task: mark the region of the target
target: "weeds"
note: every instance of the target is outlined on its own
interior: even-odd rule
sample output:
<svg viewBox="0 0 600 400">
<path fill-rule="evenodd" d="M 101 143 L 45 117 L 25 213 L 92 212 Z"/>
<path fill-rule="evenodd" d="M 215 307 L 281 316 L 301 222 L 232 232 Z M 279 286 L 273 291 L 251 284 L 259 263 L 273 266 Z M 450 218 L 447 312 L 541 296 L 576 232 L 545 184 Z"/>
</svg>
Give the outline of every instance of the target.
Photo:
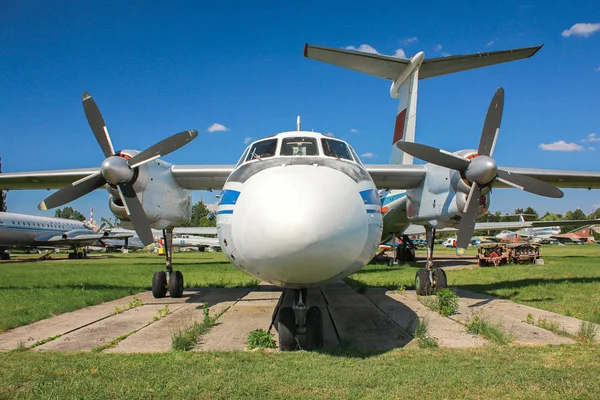
<svg viewBox="0 0 600 400">
<path fill-rule="evenodd" d="M 31 346 L 28 348 L 31 349 L 37 347 L 54 340 L 60 338 L 62 335 L 63 334 L 59 334 L 52 337 L 50 337 L 40 340 L 36 342 Z"/>
<path fill-rule="evenodd" d="M 172 349 L 178 351 L 188 351 L 193 349 L 201 335 L 207 331 L 215 324 L 218 319 L 226 310 L 225 310 L 213 317 L 210 314 L 208 303 L 203 303 L 203 315 L 204 317 L 202 322 L 194 321 L 192 326 L 172 335 Z"/>
<path fill-rule="evenodd" d="M 133 309 L 131 308 L 141 307 L 143 304 L 141 300 L 139 298 L 135 297 L 134 297 L 131 302 L 128 303 L 127 309 Z"/>
<path fill-rule="evenodd" d="M 23 352 L 28 350 L 28 349 L 22 341 L 20 341 L 15 349 L 11 350 L 14 352 Z"/>
<path fill-rule="evenodd" d="M 447 288 L 436 293 L 436 297 L 426 297 L 420 298 L 421 303 L 432 310 L 435 311 L 444 316 L 449 316 L 455 314 L 458 309 L 459 298 L 451 289 Z"/>
<path fill-rule="evenodd" d="M 581 325 L 576 337 L 579 340 L 583 342 L 590 342 L 594 341 L 598 328 L 595 324 L 587 321 L 582 321 Z"/>
<path fill-rule="evenodd" d="M 139 329 L 138 329 L 118 337 L 102 345 L 94 347 L 91 351 L 96 353 L 98 352 L 102 352 L 103 350 L 115 347 L 120 342 L 123 340 L 139 331 Z"/>
<path fill-rule="evenodd" d="M 272 334 L 262 329 L 257 329 L 249 333 L 247 341 L 248 349 L 263 348 L 276 348 L 276 343 L 274 339 Z"/>
<path fill-rule="evenodd" d="M 486 318 L 475 315 L 471 320 L 466 322 L 467 331 L 472 334 L 480 335 L 489 340 L 495 343 L 500 345 L 504 345 L 508 344 L 513 340 L 510 336 L 503 331 L 500 325 L 489 322 Z"/>
<path fill-rule="evenodd" d="M 428 335 L 428 321 L 424 318 L 420 318 L 417 326 L 414 333 L 414 338 L 418 340 L 418 344 L 420 348 L 435 348 L 439 347 L 437 340 L 433 338 Z"/>
</svg>

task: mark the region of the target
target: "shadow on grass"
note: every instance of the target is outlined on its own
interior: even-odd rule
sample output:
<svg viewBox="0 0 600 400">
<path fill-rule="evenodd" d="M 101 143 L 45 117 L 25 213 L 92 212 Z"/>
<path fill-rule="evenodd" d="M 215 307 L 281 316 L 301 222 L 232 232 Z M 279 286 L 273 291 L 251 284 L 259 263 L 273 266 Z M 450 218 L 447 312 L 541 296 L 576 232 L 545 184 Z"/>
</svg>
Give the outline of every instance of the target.
<svg viewBox="0 0 600 400">
<path fill-rule="evenodd" d="M 501 298 L 508 299 L 514 298 L 521 293 L 517 290 L 520 288 L 540 286 L 549 285 L 574 283 L 572 284 L 593 283 L 600 283 L 600 277 L 583 277 L 579 278 L 550 278 L 546 279 L 542 278 L 532 278 L 509 281 L 504 281 L 488 284 L 462 284 L 454 285 L 456 288 L 469 290 L 474 292 L 483 293 L 496 296 Z M 493 291 L 501 289 L 514 289 L 510 294 L 499 295 Z M 550 298 L 546 299 L 542 299 L 526 300 L 529 301 L 541 301 L 550 300 Z"/>
</svg>

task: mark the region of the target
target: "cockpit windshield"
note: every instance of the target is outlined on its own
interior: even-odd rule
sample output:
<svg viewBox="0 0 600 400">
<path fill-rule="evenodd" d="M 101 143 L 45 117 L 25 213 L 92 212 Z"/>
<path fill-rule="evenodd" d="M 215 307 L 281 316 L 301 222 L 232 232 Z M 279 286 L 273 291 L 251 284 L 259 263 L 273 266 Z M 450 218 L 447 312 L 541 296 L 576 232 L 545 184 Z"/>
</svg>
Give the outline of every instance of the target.
<svg viewBox="0 0 600 400">
<path fill-rule="evenodd" d="M 275 154 L 277 146 L 277 139 L 267 139 L 269 140 L 264 140 L 256 143 L 252 146 L 246 158 L 246 162 L 254 159 L 260 159 L 264 158 L 273 157 Z"/>
<path fill-rule="evenodd" d="M 305 137 L 289 137 L 282 140 L 280 155 L 285 156 L 313 156 L 318 155 L 317 143 L 315 138 Z"/>
<path fill-rule="evenodd" d="M 340 158 L 350 160 L 352 160 L 352 157 L 347 145 L 343 142 L 337 140 L 329 139 L 321 139 L 322 144 L 324 153 L 326 156 Z"/>
</svg>

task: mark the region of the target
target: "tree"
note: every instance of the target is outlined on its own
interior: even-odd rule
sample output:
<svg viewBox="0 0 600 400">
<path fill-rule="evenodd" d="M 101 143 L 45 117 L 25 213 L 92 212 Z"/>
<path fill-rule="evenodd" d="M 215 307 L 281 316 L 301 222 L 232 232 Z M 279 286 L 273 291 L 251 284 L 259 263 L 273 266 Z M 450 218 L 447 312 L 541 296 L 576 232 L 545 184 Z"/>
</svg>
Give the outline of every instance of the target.
<svg viewBox="0 0 600 400">
<path fill-rule="evenodd" d="M 570 210 L 565 213 L 565 215 L 564 219 L 569 220 L 582 220 L 586 219 L 586 215 L 585 214 L 580 208 L 577 209 L 573 211 Z"/>
<path fill-rule="evenodd" d="M 542 222 L 543 221 L 558 221 L 564 218 L 562 214 L 558 214 L 547 212 L 541 217 Z"/>
<path fill-rule="evenodd" d="M 200 200 L 193 206 L 191 220 L 187 223 L 182 226 L 195 227 L 207 227 L 216 226 L 216 222 L 214 216 L 209 211 L 206 206 L 202 200 Z"/>
<path fill-rule="evenodd" d="M 109 218 L 101 217 L 101 223 L 105 223 L 108 228 L 121 227 L 121 220 L 117 218 L 114 218 L 114 221 L 110 216 Z"/>
<path fill-rule="evenodd" d="M 85 221 L 85 217 L 82 213 L 77 210 L 76 210 L 71 207 L 65 207 L 62 211 L 59 207 L 55 212 L 55 217 L 60 218 L 72 219 L 81 221 Z"/>
</svg>

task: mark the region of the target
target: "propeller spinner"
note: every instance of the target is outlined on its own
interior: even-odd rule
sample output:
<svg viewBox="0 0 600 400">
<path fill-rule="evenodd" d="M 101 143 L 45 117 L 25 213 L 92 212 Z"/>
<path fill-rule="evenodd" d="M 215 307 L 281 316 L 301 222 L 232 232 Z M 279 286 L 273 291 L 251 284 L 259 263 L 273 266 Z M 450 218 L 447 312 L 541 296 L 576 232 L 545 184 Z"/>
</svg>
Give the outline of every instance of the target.
<svg viewBox="0 0 600 400">
<path fill-rule="evenodd" d="M 458 233 L 456 251 L 458 255 L 464 254 L 474 230 L 475 220 L 478 208 L 478 203 L 483 188 L 490 187 L 497 180 L 510 186 L 539 195 L 554 198 L 561 198 L 564 194 L 561 190 L 552 185 L 537 179 L 499 169 L 495 161 L 492 157 L 495 147 L 501 123 L 504 101 L 504 90 L 499 88 L 491 101 L 484 124 L 477 154 L 470 159 L 444 150 L 412 142 L 397 142 L 397 147 L 408 154 L 434 164 L 459 171 L 471 185 L 463 215 L 460 222 Z"/>
<path fill-rule="evenodd" d="M 141 241 L 146 245 L 153 243 L 153 237 L 148 219 L 131 183 L 135 173 L 134 169 L 144 164 L 175 151 L 197 137 L 198 132 L 194 130 L 185 131 L 174 135 L 152 146 L 128 160 L 115 153 L 106 125 L 97 105 L 88 92 L 82 94 L 82 101 L 85 114 L 92 131 L 106 158 L 101 165 L 100 171 L 77 181 L 68 186 L 64 187 L 48 197 L 37 206 L 41 211 L 61 206 L 81 197 L 108 183 L 118 188 L 119 194 L 132 223 Z"/>
</svg>

